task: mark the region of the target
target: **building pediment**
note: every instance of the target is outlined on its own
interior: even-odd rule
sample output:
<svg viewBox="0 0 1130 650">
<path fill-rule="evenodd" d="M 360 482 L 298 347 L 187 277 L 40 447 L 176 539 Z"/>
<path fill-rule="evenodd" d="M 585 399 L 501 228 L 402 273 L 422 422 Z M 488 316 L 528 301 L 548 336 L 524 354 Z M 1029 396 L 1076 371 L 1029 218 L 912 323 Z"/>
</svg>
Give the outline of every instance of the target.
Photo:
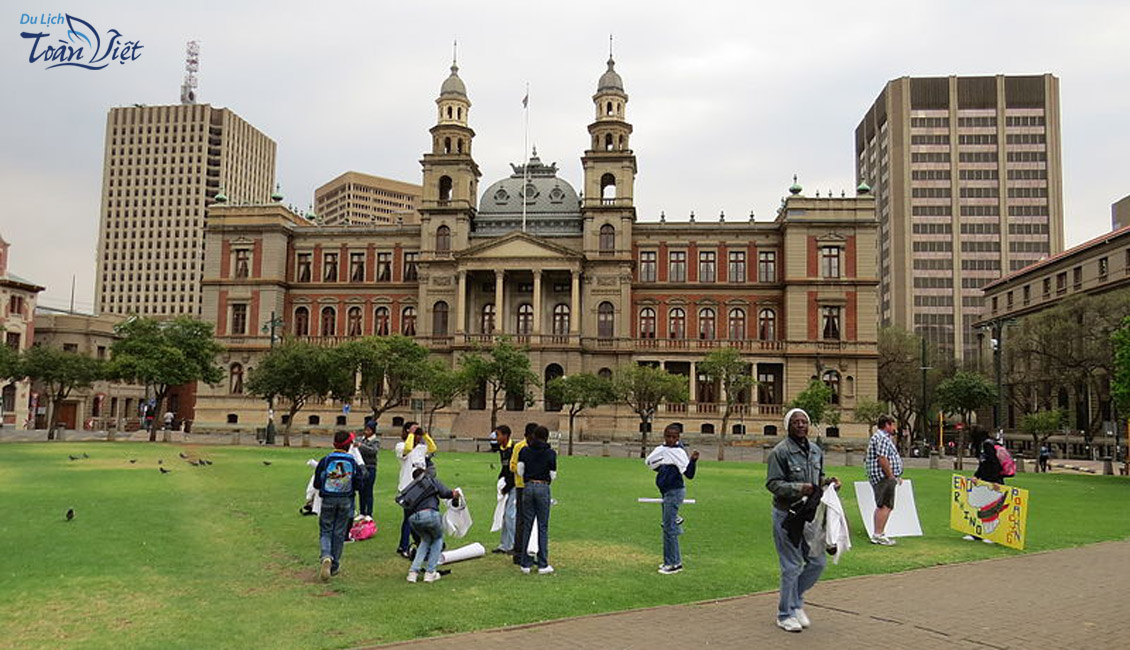
<svg viewBox="0 0 1130 650">
<path fill-rule="evenodd" d="M 565 262 L 576 264 L 583 261 L 583 255 L 575 250 L 526 233 L 515 232 L 502 237 L 477 244 L 454 254 L 455 259 L 462 264 L 501 263 L 520 261 L 527 261 L 532 264 L 538 262 Z"/>
</svg>

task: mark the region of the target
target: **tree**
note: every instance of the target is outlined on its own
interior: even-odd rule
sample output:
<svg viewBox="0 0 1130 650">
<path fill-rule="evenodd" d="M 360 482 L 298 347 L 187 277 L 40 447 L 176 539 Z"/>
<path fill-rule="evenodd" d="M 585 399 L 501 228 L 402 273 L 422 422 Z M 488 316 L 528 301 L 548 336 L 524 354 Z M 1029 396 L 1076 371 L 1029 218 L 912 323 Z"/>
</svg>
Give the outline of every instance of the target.
<svg viewBox="0 0 1130 650">
<path fill-rule="evenodd" d="M 461 368 L 451 368 L 444 361 L 434 360 L 425 365 L 422 371 L 424 388 L 428 392 L 431 405 L 429 407 L 426 431 L 432 433 L 434 414 L 439 410 L 451 405 L 455 400 L 469 392 L 473 386 L 466 372 Z"/>
<path fill-rule="evenodd" d="M 545 386 L 545 400 L 557 402 L 568 407 L 569 418 L 568 455 L 573 455 L 574 429 L 575 417 L 583 410 L 609 403 L 615 400 L 611 383 L 608 379 L 589 373 L 579 373 L 555 378 Z"/>
<path fill-rule="evenodd" d="M 1117 410 L 1124 418 L 1130 415 L 1130 317 L 1126 317 L 1119 328 L 1111 336 L 1114 355 L 1112 386 L 1112 396 Z"/>
<path fill-rule="evenodd" d="M 878 343 L 878 397 L 880 401 L 888 403 L 900 429 L 910 427 L 911 421 L 915 423 L 919 436 L 924 440 L 928 438 L 926 434 L 926 421 L 916 416 L 923 411 L 928 412 L 932 404 L 930 396 L 934 395 L 938 384 L 954 372 L 954 360 L 939 354 L 933 345 L 927 345 L 926 356 L 926 387 L 927 403 L 923 405 L 922 366 L 922 338 L 916 334 L 896 327 L 884 327 L 879 330 Z"/>
<path fill-rule="evenodd" d="M 19 354 L 16 350 L 6 345 L 0 345 L 0 380 L 13 379 L 18 378 Z"/>
<path fill-rule="evenodd" d="M 211 324 L 183 315 L 169 322 L 143 317 L 132 317 L 116 326 L 115 330 L 120 338 L 112 344 L 112 358 L 108 365 L 108 374 L 115 380 L 144 385 L 154 400 L 154 416 L 150 424 L 150 441 L 156 441 L 156 427 L 165 397 L 170 387 L 200 381 L 210 384 L 216 384 L 223 380 L 223 370 L 215 364 L 215 357 L 223 352 L 223 347 L 213 339 Z"/>
<path fill-rule="evenodd" d="M 42 385 L 47 404 L 48 441 L 55 439 L 55 411 L 74 389 L 88 388 L 105 374 L 104 362 L 85 355 L 48 346 L 36 345 L 24 351 L 19 360 L 17 372 L 31 381 Z"/>
<path fill-rule="evenodd" d="M 1020 429 L 1033 437 L 1033 449 L 1037 449 L 1048 440 L 1050 436 L 1061 428 L 1065 415 L 1061 410 L 1053 409 L 1026 415 L 1021 419 Z"/>
<path fill-rule="evenodd" d="M 806 389 L 802 391 L 789 403 L 788 408 L 802 408 L 808 415 L 811 426 L 815 428 L 822 423 L 827 421 L 831 405 L 831 399 L 833 395 L 833 389 L 822 381 L 818 379 L 812 379 Z"/>
<path fill-rule="evenodd" d="M 473 386 L 484 386 L 490 399 L 491 411 L 491 430 L 497 428 L 497 414 L 504 404 L 499 401 L 499 397 L 508 396 L 512 399 L 520 399 L 524 405 L 529 406 L 535 402 L 532 387 L 540 386 L 538 375 L 530 369 L 530 362 L 525 349 L 518 348 L 505 337 L 499 339 L 485 357 L 480 350 L 463 355 L 460 362 Z"/>
<path fill-rule="evenodd" d="M 660 368 L 647 365 L 627 365 L 619 368 L 613 376 L 613 391 L 616 399 L 628 405 L 640 418 L 641 442 L 640 457 L 644 458 L 646 454 L 647 438 L 654 415 L 661 403 L 686 403 L 689 398 L 688 377 L 671 374 Z"/>
<path fill-rule="evenodd" d="M 288 402 L 288 417 L 283 430 L 284 446 L 290 446 L 289 434 L 296 415 L 311 399 L 346 394 L 352 390 L 353 376 L 348 365 L 344 364 L 332 348 L 326 348 L 302 341 L 289 340 L 272 348 L 249 373 L 245 388 L 248 393 L 265 399 L 282 398 Z"/>
<path fill-rule="evenodd" d="M 961 415 L 963 425 L 960 429 L 958 451 L 958 469 L 962 469 L 965 443 L 965 435 L 969 425 L 969 415 L 976 410 L 992 405 L 996 402 L 998 395 L 995 385 L 988 379 L 977 373 L 959 370 L 953 377 L 942 382 L 937 389 L 937 403 L 944 412 Z"/>
<path fill-rule="evenodd" d="M 854 413 L 854 419 L 856 422 L 873 426 L 878 420 L 878 418 L 887 413 L 887 406 L 881 402 L 867 398 L 857 398 Z"/>
<path fill-rule="evenodd" d="M 360 374 L 362 389 L 370 406 L 372 419 L 376 421 L 384 412 L 402 405 L 410 398 L 414 390 L 425 388 L 424 383 L 425 374 L 423 370 L 428 358 L 429 351 L 409 337 L 398 334 L 390 336 L 372 336 L 340 345 L 337 353 L 344 364 Z"/>
<path fill-rule="evenodd" d="M 746 391 L 755 386 L 757 382 L 750 372 L 750 364 L 742 360 L 738 350 L 731 347 L 725 347 L 710 352 L 697 366 L 698 371 L 704 374 L 708 380 L 720 384 L 724 397 L 722 419 L 718 448 L 718 460 L 723 461 L 726 438 L 729 432 L 729 423 L 735 406 Z"/>
</svg>

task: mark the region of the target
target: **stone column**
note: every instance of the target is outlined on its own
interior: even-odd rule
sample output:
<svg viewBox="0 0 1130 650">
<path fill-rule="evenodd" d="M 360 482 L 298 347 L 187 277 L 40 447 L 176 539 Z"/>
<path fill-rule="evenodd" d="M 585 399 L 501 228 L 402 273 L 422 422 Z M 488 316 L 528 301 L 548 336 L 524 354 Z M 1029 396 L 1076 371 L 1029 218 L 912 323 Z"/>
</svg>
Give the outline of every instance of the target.
<svg viewBox="0 0 1130 650">
<path fill-rule="evenodd" d="M 506 321 L 503 300 L 504 302 L 504 271 L 500 270 L 495 270 L 495 333 L 500 334 L 504 334 Z"/>
<path fill-rule="evenodd" d="M 579 334 L 580 330 L 580 323 L 582 317 L 580 303 L 580 272 L 574 269 L 571 273 L 571 300 L 570 323 L 569 331 L 570 335 Z"/>
<path fill-rule="evenodd" d="M 689 400 L 692 404 L 697 402 L 697 377 L 696 362 L 692 361 L 690 365 Z"/>
<path fill-rule="evenodd" d="M 541 283 L 542 277 L 542 270 L 533 270 L 533 305 L 534 319 L 532 325 L 532 334 L 536 335 L 540 335 L 542 331 L 542 321 L 543 317 L 542 310 L 542 287 Z"/>
<path fill-rule="evenodd" d="M 454 332 L 458 335 L 463 334 L 466 330 L 466 296 L 467 272 L 461 269 L 458 273 L 458 279 L 455 314 L 455 323 Z"/>
</svg>

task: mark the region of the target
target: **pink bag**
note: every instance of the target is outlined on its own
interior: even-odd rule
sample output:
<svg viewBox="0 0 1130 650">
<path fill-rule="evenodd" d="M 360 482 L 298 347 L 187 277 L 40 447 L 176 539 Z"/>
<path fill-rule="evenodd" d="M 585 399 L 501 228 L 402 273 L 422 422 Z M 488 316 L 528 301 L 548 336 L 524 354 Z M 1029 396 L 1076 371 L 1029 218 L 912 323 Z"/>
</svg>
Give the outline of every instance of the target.
<svg viewBox="0 0 1130 650">
<path fill-rule="evenodd" d="M 364 540 L 373 536 L 377 531 L 377 526 L 374 520 L 370 519 L 365 519 L 355 523 L 351 528 L 349 532 L 349 539 L 356 541 Z"/>
</svg>

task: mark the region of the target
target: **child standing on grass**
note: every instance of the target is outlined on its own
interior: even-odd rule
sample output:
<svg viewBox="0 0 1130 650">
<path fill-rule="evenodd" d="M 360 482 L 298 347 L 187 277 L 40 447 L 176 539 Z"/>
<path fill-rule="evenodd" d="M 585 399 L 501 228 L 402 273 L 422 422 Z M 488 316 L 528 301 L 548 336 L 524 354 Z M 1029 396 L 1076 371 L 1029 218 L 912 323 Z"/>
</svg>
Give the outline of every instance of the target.
<svg viewBox="0 0 1130 650">
<path fill-rule="evenodd" d="M 324 582 L 339 572 L 341 555 L 353 514 L 354 496 L 364 480 L 364 469 L 348 451 L 354 441 L 354 434 L 346 431 L 338 431 L 334 438 L 334 450 L 319 462 L 314 471 L 314 487 L 319 491 L 322 501 L 319 517 L 321 557 L 318 578 Z"/>
<path fill-rule="evenodd" d="M 516 548 L 520 557 L 521 572 L 529 574 L 531 570 L 531 558 L 524 548 L 528 544 L 535 519 L 538 526 L 538 538 L 537 565 L 539 574 L 553 574 L 555 569 L 548 563 L 549 522 L 551 499 L 550 483 L 557 477 L 556 453 L 548 443 L 548 429 L 544 426 L 538 426 L 534 429 L 531 443 L 519 452 L 516 475 L 522 477 L 525 487 L 522 496 L 523 500 L 521 546 Z"/>
<path fill-rule="evenodd" d="M 680 439 L 681 434 L 678 425 L 671 424 L 664 429 L 664 444 L 656 447 L 645 460 L 646 465 L 656 472 L 656 484 L 662 496 L 663 562 L 658 571 L 666 575 L 680 572 L 683 568 L 678 536 L 683 533 L 682 520 L 678 513 L 686 492 L 683 477 L 694 479 L 699 451 L 693 451 L 688 458 Z"/>
</svg>

